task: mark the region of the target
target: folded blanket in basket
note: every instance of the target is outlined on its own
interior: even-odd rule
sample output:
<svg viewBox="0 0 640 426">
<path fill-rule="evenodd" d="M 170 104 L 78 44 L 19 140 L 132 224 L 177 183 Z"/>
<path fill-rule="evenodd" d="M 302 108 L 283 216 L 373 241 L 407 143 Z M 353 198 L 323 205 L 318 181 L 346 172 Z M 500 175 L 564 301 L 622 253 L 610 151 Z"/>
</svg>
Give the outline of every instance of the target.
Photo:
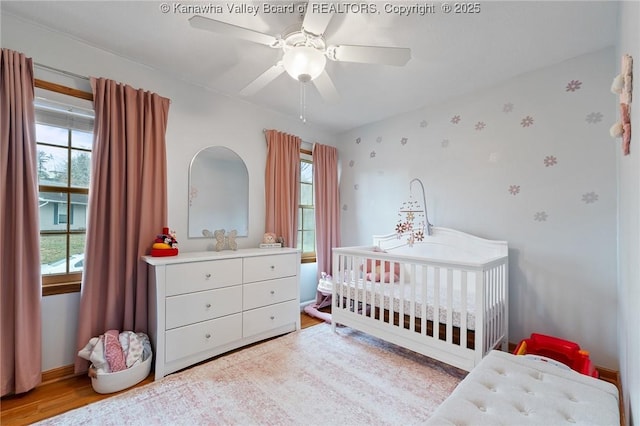
<svg viewBox="0 0 640 426">
<path fill-rule="evenodd" d="M 105 334 L 92 338 L 83 349 L 78 352 L 78 356 L 90 361 L 98 374 L 120 371 L 134 366 L 146 360 L 151 354 L 151 346 L 147 335 L 143 333 L 137 333 L 130 331 L 125 331 L 119 334 L 117 330 L 109 330 Z"/>
</svg>

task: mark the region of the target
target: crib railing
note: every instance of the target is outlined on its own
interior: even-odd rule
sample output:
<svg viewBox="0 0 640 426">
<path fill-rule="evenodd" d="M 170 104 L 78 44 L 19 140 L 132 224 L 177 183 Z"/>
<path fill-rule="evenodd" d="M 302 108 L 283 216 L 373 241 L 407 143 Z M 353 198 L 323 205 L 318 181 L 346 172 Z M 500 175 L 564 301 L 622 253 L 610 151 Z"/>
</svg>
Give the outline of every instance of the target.
<svg viewBox="0 0 640 426">
<path fill-rule="evenodd" d="M 469 371 L 490 350 L 500 346 L 506 349 L 508 326 L 508 287 L 507 256 L 499 257 L 481 264 L 434 260 L 397 254 L 373 251 L 372 247 L 352 247 L 333 249 L 333 303 L 332 310 L 333 326 L 341 324 L 355 328 Z"/>
</svg>

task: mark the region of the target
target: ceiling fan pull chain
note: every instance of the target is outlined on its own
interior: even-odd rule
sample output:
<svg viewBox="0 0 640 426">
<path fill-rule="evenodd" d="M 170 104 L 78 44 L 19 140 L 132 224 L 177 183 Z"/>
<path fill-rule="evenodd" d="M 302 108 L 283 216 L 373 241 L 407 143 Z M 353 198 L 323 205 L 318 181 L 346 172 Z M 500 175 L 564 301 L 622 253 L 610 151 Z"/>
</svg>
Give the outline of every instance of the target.
<svg viewBox="0 0 640 426">
<path fill-rule="evenodd" d="M 306 123 L 306 84 L 300 81 L 300 118 L 303 123 Z"/>
</svg>

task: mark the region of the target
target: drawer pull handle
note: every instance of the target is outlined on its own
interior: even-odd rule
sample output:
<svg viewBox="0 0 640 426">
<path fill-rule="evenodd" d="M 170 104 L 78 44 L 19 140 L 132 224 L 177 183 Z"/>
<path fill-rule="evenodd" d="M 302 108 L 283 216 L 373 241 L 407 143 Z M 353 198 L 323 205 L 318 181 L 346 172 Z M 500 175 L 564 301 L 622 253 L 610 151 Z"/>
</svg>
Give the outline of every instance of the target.
<svg viewBox="0 0 640 426">
<path fill-rule="evenodd" d="M 274 289 L 273 291 L 272 289 L 270 292 L 271 295 L 274 295 L 275 293 Z"/>
<path fill-rule="evenodd" d="M 275 319 L 275 316 L 271 316 L 270 319 L 273 320 Z"/>
<path fill-rule="evenodd" d="M 207 307 L 205 308 L 211 308 L 211 304 L 209 303 L 208 302 L 205 306 Z"/>
<path fill-rule="evenodd" d="M 208 333 L 205 335 L 206 339 L 210 339 L 211 338 L 211 334 L 209 333 Z"/>
<path fill-rule="evenodd" d="M 212 273 L 209 273 L 205 274 L 205 279 L 208 280 L 210 279 L 212 275 L 210 274 Z"/>
</svg>

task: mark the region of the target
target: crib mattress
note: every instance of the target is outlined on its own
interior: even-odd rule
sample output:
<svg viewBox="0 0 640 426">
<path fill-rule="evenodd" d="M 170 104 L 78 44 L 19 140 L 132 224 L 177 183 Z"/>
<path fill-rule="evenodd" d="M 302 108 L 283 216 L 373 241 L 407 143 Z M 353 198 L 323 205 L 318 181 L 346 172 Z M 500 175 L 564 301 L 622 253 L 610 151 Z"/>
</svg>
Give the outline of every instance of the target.
<svg viewBox="0 0 640 426">
<path fill-rule="evenodd" d="M 359 280 L 348 283 L 344 282 L 337 286 L 337 294 L 357 301 L 388 310 L 393 306 L 393 312 L 400 312 L 400 306 L 403 305 L 403 313 L 408 315 L 411 311 L 411 299 L 415 300 L 413 310 L 415 318 L 422 318 L 423 302 L 420 285 L 415 285 L 415 294 L 412 294 L 412 286 L 408 284 L 392 284 Z M 475 308 L 474 293 L 468 292 L 466 300 L 466 329 L 475 331 Z M 456 327 L 462 327 L 461 317 L 462 299 L 460 292 L 453 292 L 452 299 L 452 324 Z M 447 294 L 443 287 L 439 297 L 438 319 L 442 323 L 446 323 L 448 314 L 447 305 Z M 433 321 L 435 308 L 434 295 L 428 292 L 426 300 L 426 319 Z"/>
<path fill-rule="evenodd" d="M 556 425 L 568 424 L 599 425 L 619 425 L 619 401 L 618 390 L 613 384 L 544 362 L 523 356 L 517 356 L 494 350 L 489 353 L 467 376 L 428 421 L 427 425 Z"/>
</svg>

